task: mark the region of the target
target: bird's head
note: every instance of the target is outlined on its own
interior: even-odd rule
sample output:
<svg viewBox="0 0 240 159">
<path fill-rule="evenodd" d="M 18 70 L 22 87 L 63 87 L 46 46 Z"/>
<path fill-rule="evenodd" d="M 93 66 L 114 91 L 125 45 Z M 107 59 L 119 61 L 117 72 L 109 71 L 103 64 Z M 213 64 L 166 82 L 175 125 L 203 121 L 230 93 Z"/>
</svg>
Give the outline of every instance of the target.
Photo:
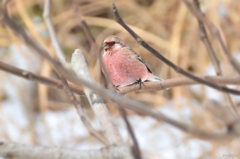
<svg viewBox="0 0 240 159">
<path fill-rule="evenodd" d="M 115 52 L 123 47 L 125 47 L 126 46 L 123 41 L 116 36 L 115 35 L 111 35 L 107 37 L 106 37 L 103 43 L 102 49 L 103 47 L 104 51 L 104 55 L 102 56 L 105 56 L 107 54 L 111 54 Z"/>
</svg>

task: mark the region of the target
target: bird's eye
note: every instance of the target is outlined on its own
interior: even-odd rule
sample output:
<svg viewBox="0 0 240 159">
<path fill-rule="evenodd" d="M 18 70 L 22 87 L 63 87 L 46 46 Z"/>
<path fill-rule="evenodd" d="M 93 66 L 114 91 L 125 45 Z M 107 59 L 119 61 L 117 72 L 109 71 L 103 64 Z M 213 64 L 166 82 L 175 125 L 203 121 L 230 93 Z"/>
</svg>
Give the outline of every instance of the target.
<svg viewBox="0 0 240 159">
<path fill-rule="evenodd" d="M 113 45 L 116 43 L 113 41 L 110 43 Z"/>
</svg>

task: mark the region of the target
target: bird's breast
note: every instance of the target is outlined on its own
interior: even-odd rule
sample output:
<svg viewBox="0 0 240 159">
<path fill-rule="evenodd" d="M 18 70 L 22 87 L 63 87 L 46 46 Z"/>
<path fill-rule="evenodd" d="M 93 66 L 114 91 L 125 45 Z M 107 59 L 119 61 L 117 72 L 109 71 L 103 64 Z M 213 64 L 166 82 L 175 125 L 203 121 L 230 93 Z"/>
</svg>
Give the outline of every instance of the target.
<svg viewBox="0 0 240 159">
<path fill-rule="evenodd" d="M 120 50 L 113 53 L 114 54 L 109 54 L 103 57 L 103 61 L 107 72 L 112 82 L 115 86 L 124 86 L 132 84 L 137 80 L 141 78 L 144 82 L 146 80 L 148 75 L 148 71 L 145 65 L 137 59 L 132 57 L 129 53 L 124 52 L 124 50 Z"/>
</svg>

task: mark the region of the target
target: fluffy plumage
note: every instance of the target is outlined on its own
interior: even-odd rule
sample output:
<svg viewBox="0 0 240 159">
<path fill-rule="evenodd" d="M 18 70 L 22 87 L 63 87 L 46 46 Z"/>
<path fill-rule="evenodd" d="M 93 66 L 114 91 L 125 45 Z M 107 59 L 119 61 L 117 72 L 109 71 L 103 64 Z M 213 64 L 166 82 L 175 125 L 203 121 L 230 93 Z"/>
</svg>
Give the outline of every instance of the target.
<svg viewBox="0 0 240 159">
<path fill-rule="evenodd" d="M 112 83 L 117 87 L 122 87 L 133 84 L 137 82 L 152 81 L 159 81 L 163 80 L 163 79 L 152 74 L 152 72 L 148 64 L 136 53 L 127 45 L 120 39 L 117 36 L 111 35 L 107 37 L 106 37 L 103 43 L 103 47 L 104 51 L 103 56 L 103 62 L 105 66 L 107 72 Z"/>
</svg>

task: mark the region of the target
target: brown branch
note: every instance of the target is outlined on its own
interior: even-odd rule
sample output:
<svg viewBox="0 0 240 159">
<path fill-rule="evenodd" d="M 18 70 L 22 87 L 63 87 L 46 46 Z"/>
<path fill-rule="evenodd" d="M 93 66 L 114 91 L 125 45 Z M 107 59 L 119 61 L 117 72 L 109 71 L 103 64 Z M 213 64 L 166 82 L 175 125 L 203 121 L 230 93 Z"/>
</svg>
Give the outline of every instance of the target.
<svg viewBox="0 0 240 159">
<path fill-rule="evenodd" d="M 220 91 L 229 93 L 233 94 L 238 95 L 240 94 L 240 91 L 238 90 L 232 89 L 222 86 L 217 85 L 213 83 L 207 81 L 186 71 L 181 68 L 177 66 L 173 63 L 160 54 L 158 51 L 153 48 L 136 34 L 133 30 L 126 25 L 120 16 L 117 9 L 115 5 L 113 3 L 113 12 L 115 16 L 116 21 L 127 31 L 131 34 L 131 35 L 138 43 L 163 62 L 165 63 L 172 68 L 177 72 L 187 77 L 200 83 L 208 86 Z"/>
<path fill-rule="evenodd" d="M 219 59 L 218 60 L 217 56 L 214 51 L 209 39 L 205 28 L 203 23 L 198 19 L 197 18 L 198 22 L 200 31 L 200 37 L 205 46 L 207 50 L 211 60 L 215 69 L 216 74 L 218 75 L 222 75 L 222 71 L 221 71 Z M 199 2 L 198 0 L 194 0 L 195 5 L 196 5 L 199 10 L 200 11 L 201 11 Z"/>
<path fill-rule="evenodd" d="M 101 135 L 98 131 L 95 130 L 87 119 L 87 118 L 85 115 L 83 105 L 78 102 L 78 101 L 69 87 L 68 83 L 64 76 L 60 74 L 61 80 L 64 86 L 63 88 L 71 101 L 74 105 L 77 110 L 79 116 L 81 120 L 90 133 L 92 135 L 98 140 L 102 142 L 103 144 L 108 145 L 108 142 L 105 137 Z M 48 29 L 50 35 L 51 41 L 57 54 L 59 60 L 62 64 L 63 66 L 65 63 L 65 57 L 63 52 L 57 39 L 55 31 L 50 18 L 50 0 L 45 0 L 45 3 L 43 16 Z"/>
<path fill-rule="evenodd" d="M 62 81 L 49 78 L 41 76 L 25 70 L 17 68 L 17 67 L 12 66 L 0 61 L 0 70 L 2 70 L 9 73 L 28 80 L 43 84 L 48 86 L 51 87 L 59 89 L 63 89 L 64 85 L 63 85 Z M 75 93 L 79 95 L 84 95 L 84 93 L 82 87 L 77 86 L 72 84 L 69 84 L 70 89 Z"/>
<path fill-rule="evenodd" d="M 216 74 L 220 76 L 221 75 L 223 75 L 222 72 L 220 65 L 219 59 L 218 59 L 216 54 L 212 46 L 208 37 L 207 32 L 203 23 L 198 19 L 197 18 L 198 22 L 200 31 L 200 37 L 206 48 L 212 62 L 215 70 Z M 237 109 L 232 100 L 230 95 L 226 93 L 224 93 L 225 98 L 227 99 L 229 108 L 233 113 L 237 117 L 239 117 L 239 113 Z M 194 0 L 194 3 L 198 10 L 202 13 L 199 2 L 198 0 Z"/>
<path fill-rule="evenodd" d="M 240 74 L 240 66 L 237 60 L 234 58 L 233 57 L 227 47 L 219 31 L 215 25 L 208 19 L 204 15 L 196 6 L 191 4 L 188 0 L 182 0 L 186 5 L 191 12 L 197 19 L 203 23 L 204 23 L 211 33 L 218 41 L 221 47 L 227 58 L 235 70 Z"/>
<path fill-rule="evenodd" d="M 167 79 L 163 81 L 155 82 L 144 82 L 144 86 L 143 86 L 140 91 L 139 87 L 140 86 L 136 84 L 118 88 L 119 92 L 122 94 L 126 94 L 131 92 L 142 91 L 149 91 L 154 90 L 158 91 L 176 87 L 190 85 L 201 84 L 191 79 L 184 77 L 180 78 L 177 78 Z M 215 76 L 204 76 L 200 78 L 206 79 L 205 80 L 213 83 L 224 84 L 240 85 L 240 76 L 231 77 Z"/>
<path fill-rule="evenodd" d="M 63 88 L 69 97 L 69 98 L 74 105 L 77 110 L 79 116 L 81 120 L 90 133 L 92 135 L 98 140 L 102 142 L 104 145 L 108 145 L 108 143 L 107 139 L 103 136 L 96 130 L 94 129 L 90 123 L 85 115 L 84 110 L 84 106 L 78 102 L 78 101 L 72 92 L 69 88 L 67 80 L 63 77 L 61 77 L 62 81 L 63 83 L 64 81 L 64 86 Z"/>
<path fill-rule="evenodd" d="M 127 127 L 129 133 L 132 139 L 133 145 L 133 153 L 136 159 L 141 159 L 141 157 L 142 159 L 141 154 L 138 142 L 136 136 L 132 127 L 127 117 L 127 112 L 125 108 L 121 106 L 118 107 L 120 113 L 124 120 Z"/>
<path fill-rule="evenodd" d="M 77 7 L 76 12 L 77 18 L 79 18 L 81 23 L 80 24 L 82 27 L 87 37 L 89 42 L 90 42 L 92 48 L 98 60 L 99 60 L 100 66 L 103 70 L 103 72 L 108 83 L 112 83 L 110 81 L 110 79 L 107 72 L 101 56 L 101 52 L 99 51 L 100 49 L 97 44 L 94 37 L 91 32 L 85 20 L 84 19 L 82 14 L 78 8 Z"/>
<path fill-rule="evenodd" d="M 52 63 L 56 70 L 60 72 L 65 77 L 70 81 L 77 85 L 83 85 L 93 90 L 100 95 L 106 99 L 109 99 L 116 103 L 117 103 L 126 108 L 138 113 L 149 116 L 161 122 L 165 122 L 171 125 L 176 127 L 181 130 L 187 133 L 189 133 L 196 136 L 197 137 L 205 139 L 216 140 L 228 140 L 233 138 L 239 136 L 231 132 L 219 133 L 214 133 L 207 131 L 200 130 L 191 126 L 188 125 L 172 119 L 159 112 L 154 111 L 150 109 L 150 106 L 141 102 L 130 99 L 131 98 L 124 97 L 114 92 L 104 89 L 98 85 L 94 85 L 88 81 L 84 80 L 80 75 L 78 78 L 75 76 L 65 68 L 57 61 L 56 61 L 50 56 L 46 50 L 39 46 L 39 44 L 28 36 L 23 28 L 16 23 L 16 22 L 9 18 L 6 9 L 1 8 L 0 12 L 2 15 L 2 19 L 5 25 L 6 25 L 12 29 L 16 35 L 23 39 L 26 44 L 33 49 L 39 54 L 43 56 L 45 58 L 50 62 Z M 235 93 L 236 95 L 240 92 L 236 91 Z"/>
</svg>

